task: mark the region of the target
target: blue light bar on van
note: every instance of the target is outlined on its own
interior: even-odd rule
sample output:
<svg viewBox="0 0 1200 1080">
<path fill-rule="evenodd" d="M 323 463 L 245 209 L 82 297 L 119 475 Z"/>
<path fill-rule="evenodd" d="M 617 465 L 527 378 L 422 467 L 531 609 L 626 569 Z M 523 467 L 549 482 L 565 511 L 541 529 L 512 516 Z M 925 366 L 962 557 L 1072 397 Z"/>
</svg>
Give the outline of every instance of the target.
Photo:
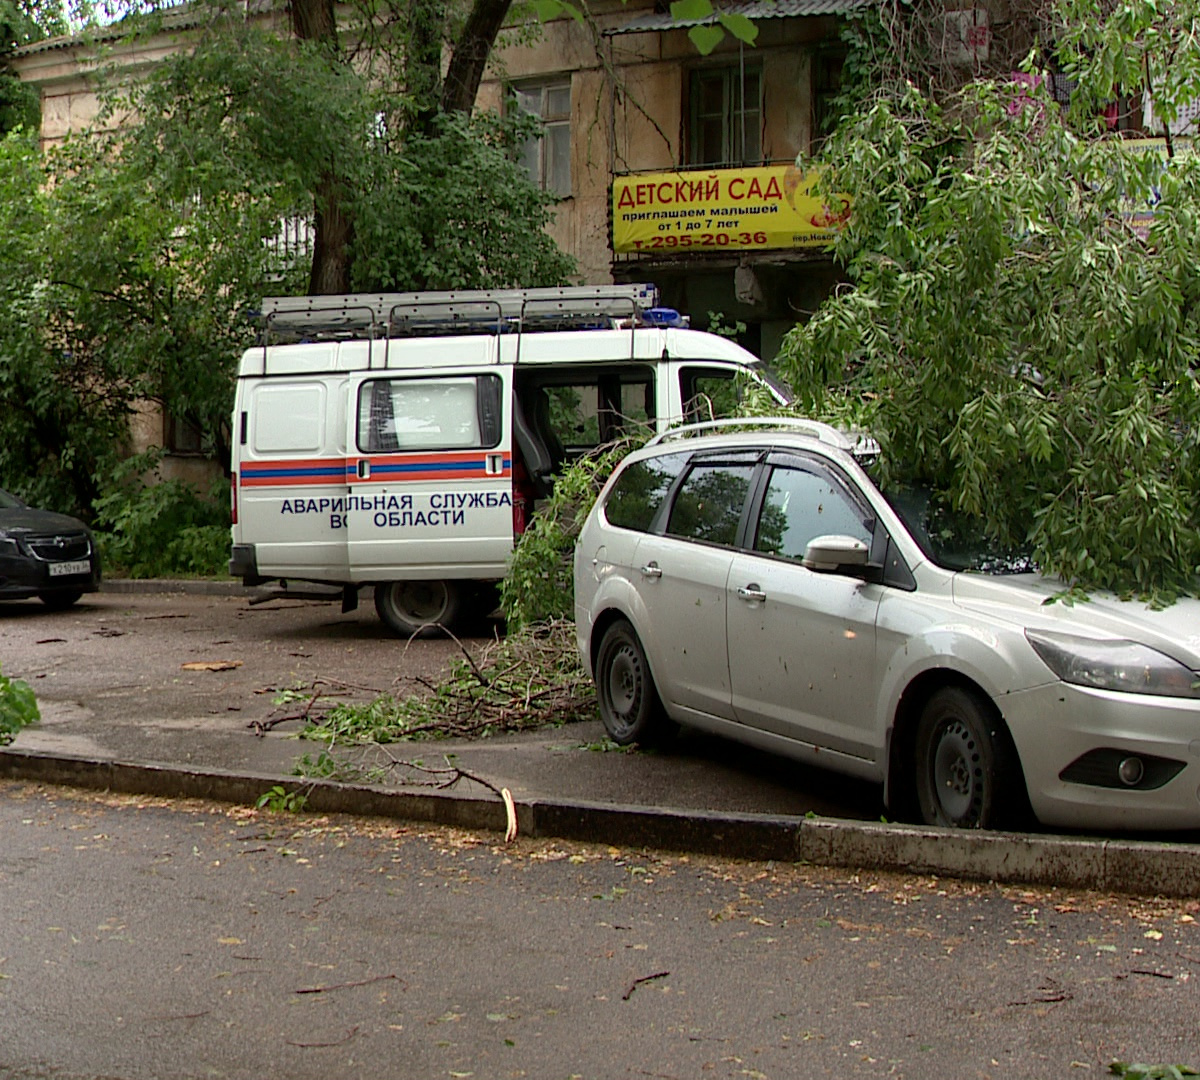
<svg viewBox="0 0 1200 1080">
<path fill-rule="evenodd" d="M 688 319 L 680 314 L 676 309 L 665 307 L 655 307 L 644 310 L 641 314 L 643 321 L 647 324 L 652 326 L 686 328 L 689 324 Z"/>
</svg>

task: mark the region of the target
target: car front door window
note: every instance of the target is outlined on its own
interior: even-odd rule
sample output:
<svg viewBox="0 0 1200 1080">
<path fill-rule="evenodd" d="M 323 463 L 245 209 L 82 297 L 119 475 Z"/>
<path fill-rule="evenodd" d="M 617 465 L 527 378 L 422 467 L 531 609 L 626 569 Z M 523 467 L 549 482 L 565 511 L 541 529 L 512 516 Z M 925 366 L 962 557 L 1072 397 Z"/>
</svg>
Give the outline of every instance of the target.
<svg viewBox="0 0 1200 1080">
<path fill-rule="evenodd" d="M 809 543 L 821 535 L 849 535 L 870 545 L 871 533 L 866 524 L 867 516 L 827 476 L 807 469 L 775 467 L 770 477 L 756 531 L 754 546 L 756 551 L 801 560 Z"/>
</svg>

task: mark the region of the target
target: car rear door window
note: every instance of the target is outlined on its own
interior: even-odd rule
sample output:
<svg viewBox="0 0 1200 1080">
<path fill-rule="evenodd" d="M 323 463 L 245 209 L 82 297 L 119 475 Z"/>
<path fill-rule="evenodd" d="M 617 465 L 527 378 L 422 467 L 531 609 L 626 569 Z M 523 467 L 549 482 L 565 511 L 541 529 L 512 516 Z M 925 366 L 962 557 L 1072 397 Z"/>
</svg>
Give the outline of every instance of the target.
<svg viewBox="0 0 1200 1080">
<path fill-rule="evenodd" d="M 681 485 L 674 501 L 666 530 L 669 535 L 732 547 L 736 541 L 755 465 L 753 459 L 742 462 L 696 462 Z"/>
</svg>

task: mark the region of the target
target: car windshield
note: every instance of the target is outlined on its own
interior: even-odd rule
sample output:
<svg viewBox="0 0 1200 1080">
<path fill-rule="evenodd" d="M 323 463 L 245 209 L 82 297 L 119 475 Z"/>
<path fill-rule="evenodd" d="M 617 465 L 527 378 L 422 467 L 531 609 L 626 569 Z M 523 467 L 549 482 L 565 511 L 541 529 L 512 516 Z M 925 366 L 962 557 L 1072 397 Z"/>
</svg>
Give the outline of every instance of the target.
<svg viewBox="0 0 1200 1080">
<path fill-rule="evenodd" d="M 895 488 L 884 493 L 890 504 L 903 520 L 910 534 L 930 559 L 941 567 L 956 571 L 968 570 L 997 575 L 1032 572 L 1037 569 L 1029 551 L 1016 547 L 1006 548 L 987 535 L 978 519 L 955 510 L 934 496 L 930 489 L 918 485 Z"/>
<path fill-rule="evenodd" d="M 25 505 L 23 502 L 2 489 L 0 489 L 0 509 L 11 509 L 20 508 Z"/>
</svg>

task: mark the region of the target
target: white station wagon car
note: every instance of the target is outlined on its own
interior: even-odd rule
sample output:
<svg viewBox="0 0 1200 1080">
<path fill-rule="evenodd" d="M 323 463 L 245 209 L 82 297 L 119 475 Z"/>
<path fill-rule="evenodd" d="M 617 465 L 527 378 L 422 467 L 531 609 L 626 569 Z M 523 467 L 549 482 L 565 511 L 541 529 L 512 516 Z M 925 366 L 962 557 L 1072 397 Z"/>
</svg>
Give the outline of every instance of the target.
<svg viewBox="0 0 1200 1080">
<path fill-rule="evenodd" d="M 1102 594 L 1080 603 L 1052 602 L 1064 585 L 1040 575 L 1019 554 L 988 551 L 963 523 L 915 490 L 883 495 L 869 476 L 874 445 L 812 421 L 706 423 L 668 432 L 627 457 L 609 481 L 582 529 L 574 557 L 578 648 L 596 683 L 602 720 L 616 743 L 654 742 L 681 723 L 882 784 L 890 815 L 946 826 L 992 828 L 1023 824 L 1031 811 L 1045 825 L 1093 829 L 1192 829 L 1200 827 L 1200 601 L 1185 599 L 1162 611 Z M 740 424 L 725 434 L 704 430 Z"/>
</svg>

